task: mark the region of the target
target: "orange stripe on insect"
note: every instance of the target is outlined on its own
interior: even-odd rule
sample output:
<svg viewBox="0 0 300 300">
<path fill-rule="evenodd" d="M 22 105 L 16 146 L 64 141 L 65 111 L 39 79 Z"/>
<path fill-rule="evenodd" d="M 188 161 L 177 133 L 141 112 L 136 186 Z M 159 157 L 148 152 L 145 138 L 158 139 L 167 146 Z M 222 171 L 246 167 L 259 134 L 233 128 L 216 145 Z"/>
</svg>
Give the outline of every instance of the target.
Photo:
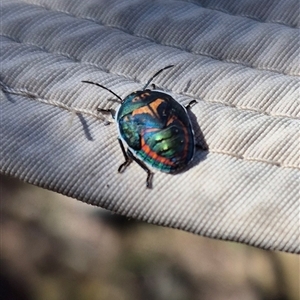
<svg viewBox="0 0 300 300">
<path fill-rule="evenodd" d="M 157 161 L 165 165 L 172 166 L 174 166 L 174 162 L 164 157 L 159 155 L 150 148 L 148 144 L 146 144 L 144 138 L 142 138 L 141 141 L 141 146 L 142 152 L 143 150 L 145 154 L 156 161 Z"/>
<path fill-rule="evenodd" d="M 150 115 L 154 118 L 159 118 L 159 116 L 157 113 L 157 109 L 159 105 L 165 101 L 165 100 L 158 98 L 149 104 L 139 108 L 135 109 L 132 113 L 133 116 L 141 114 L 146 114 Z"/>
<path fill-rule="evenodd" d="M 150 103 L 150 107 L 154 110 L 157 111 L 158 106 L 162 103 L 166 101 L 165 100 L 160 98 L 157 98 L 156 100 Z"/>
</svg>

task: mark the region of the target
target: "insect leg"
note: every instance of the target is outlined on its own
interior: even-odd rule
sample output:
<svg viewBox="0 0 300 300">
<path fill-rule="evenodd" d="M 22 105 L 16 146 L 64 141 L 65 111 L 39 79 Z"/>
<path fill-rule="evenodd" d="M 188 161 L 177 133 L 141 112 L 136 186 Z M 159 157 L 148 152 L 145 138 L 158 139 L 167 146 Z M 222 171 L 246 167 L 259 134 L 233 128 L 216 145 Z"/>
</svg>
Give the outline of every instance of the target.
<svg viewBox="0 0 300 300">
<path fill-rule="evenodd" d="M 97 110 L 97 111 L 105 114 L 106 113 L 110 113 L 113 119 L 115 118 L 116 111 L 113 109 L 103 109 L 98 107 Z"/>
<path fill-rule="evenodd" d="M 208 146 L 206 144 L 202 144 L 199 143 L 195 144 L 195 147 L 200 150 L 205 151 L 209 150 L 208 149 Z"/>
<path fill-rule="evenodd" d="M 128 155 L 125 150 L 124 146 L 121 140 L 122 139 L 118 139 L 123 155 L 125 159 L 125 162 L 119 166 L 118 171 L 119 173 L 123 173 L 127 167 L 131 164 L 132 160 L 132 158 L 128 156 Z"/>
<path fill-rule="evenodd" d="M 147 188 L 151 189 L 152 187 L 152 183 L 153 175 L 154 175 L 146 165 L 144 162 L 135 157 L 129 149 L 127 151 L 128 156 L 133 160 L 141 167 L 147 172 L 147 177 L 146 184 Z"/>
<path fill-rule="evenodd" d="M 194 99 L 195 100 L 191 100 L 185 107 L 187 110 L 192 109 L 190 108 L 198 102 Z"/>
</svg>

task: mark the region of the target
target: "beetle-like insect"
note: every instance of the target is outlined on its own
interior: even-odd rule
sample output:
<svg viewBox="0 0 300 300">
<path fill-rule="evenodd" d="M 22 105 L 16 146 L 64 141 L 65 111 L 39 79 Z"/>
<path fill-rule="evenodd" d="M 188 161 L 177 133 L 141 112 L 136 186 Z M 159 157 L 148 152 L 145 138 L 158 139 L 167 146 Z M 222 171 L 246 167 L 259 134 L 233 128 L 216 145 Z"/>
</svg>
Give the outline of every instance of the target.
<svg viewBox="0 0 300 300">
<path fill-rule="evenodd" d="M 100 84 L 89 81 L 82 81 L 82 82 L 96 85 L 108 91 L 116 97 L 117 97 L 121 104 L 117 111 L 98 109 L 98 111 L 105 112 L 110 112 L 117 123 L 119 134 L 118 140 L 125 160 L 119 167 L 118 172 L 123 173 L 133 160 L 147 172 L 146 188 L 152 188 L 152 182 L 153 174 L 146 164 L 166 173 L 177 173 L 187 166 L 192 161 L 195 151 L 195 145 L 194 134 L 189 116 L 187 111 L 196 100 L 192 101 L 185 107 L 172 98 L 169 94 L 155 90 L 147 89 L 152 80 L 163 71 L 174 66 L 170 64 L 153 75 L 141 90 L 133 92 L 123 99 L 111 90 Z M 125 150 L 123 141 L 127 147 Z"/>
</svg>

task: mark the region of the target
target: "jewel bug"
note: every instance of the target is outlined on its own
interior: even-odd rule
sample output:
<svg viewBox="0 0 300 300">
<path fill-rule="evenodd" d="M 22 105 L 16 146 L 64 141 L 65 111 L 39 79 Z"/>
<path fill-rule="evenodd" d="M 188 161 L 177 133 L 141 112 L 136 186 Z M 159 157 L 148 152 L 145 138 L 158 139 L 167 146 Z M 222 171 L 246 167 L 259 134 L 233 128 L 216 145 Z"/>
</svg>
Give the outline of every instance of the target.
<svg viewBox="0 0 300 300">
<path fill-rule="evenodd" d="M 116 97 L 121 104 L 117 111 L 98 108 L 98 111 L 105 112 L 110 112 L 117 123 L 119 135 L 118 139 L 125 161 L 118 167 L 118 172 L 122 173 L 134 161 L 147 172 L 147 178 L 146 182 L 147 188 L 152 188 L 152 182 L 153 174 L 147 165 L 167 173 L 177 173 L 187 166 L 193 159 L 195 151 L 195 142 L 193 129 L 187 111 L 197 100 L 192 100 L 187 106 L 183 106 L 168 94 L 154 89 L 147 88 L 155 77 L 165 70 L 174 66 L 170 65 L 156 72 L 148 81 L 145 85 L 142 90 L 132 92 L 123 99 L 111 90 L 103 85 L 89 81 L 82 81 L 82 82 L 96 85 L 108 91 Z"/>
</svg>

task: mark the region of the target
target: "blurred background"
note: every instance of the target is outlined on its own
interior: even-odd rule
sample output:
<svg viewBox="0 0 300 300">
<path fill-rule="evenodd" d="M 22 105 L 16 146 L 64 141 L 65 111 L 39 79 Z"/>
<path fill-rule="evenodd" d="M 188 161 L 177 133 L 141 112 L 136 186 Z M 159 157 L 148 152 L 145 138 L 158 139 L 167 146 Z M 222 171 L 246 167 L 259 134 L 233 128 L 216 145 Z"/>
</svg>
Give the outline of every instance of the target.
<svg viewBox="0 0 300 300">
<path fill-rule="evenodd" d="M 1 214 L 1 299 L 10 300 L 84 300 L 88 299 L 103 300 L 134 300 L 138 299 L 153 300 L 234 300 L 300 300 L 299 281 L 300 260 L 298 255 L 261 250 L 237 243 L 213 240 L 177 230 L 160 227 L 122 217 L 100 208 L 91 206 L 71 198 L 30 185 L 8 177 L 0 176 Z"/>
</svg>

